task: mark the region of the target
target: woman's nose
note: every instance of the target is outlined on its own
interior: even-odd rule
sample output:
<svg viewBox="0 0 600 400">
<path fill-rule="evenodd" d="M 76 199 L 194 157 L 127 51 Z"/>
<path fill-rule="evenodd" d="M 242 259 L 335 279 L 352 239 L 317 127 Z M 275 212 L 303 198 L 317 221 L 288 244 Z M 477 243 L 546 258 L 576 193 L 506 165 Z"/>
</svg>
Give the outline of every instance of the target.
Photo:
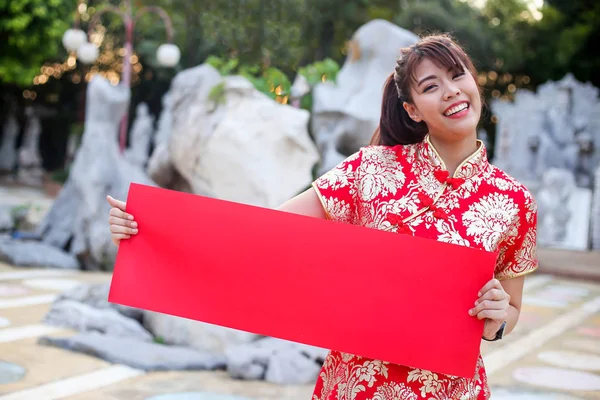
<svg viewBox="0 0 600 400">
<path fill-rule="evenodd" d="M 448 100 L 454 97 L 456 97 L 460 95 L 460 89 L 457 87 L 453 85 L 450 85 L 446 87 L 446 90 L 444 96 L 444 100 Z"/>
</svg>

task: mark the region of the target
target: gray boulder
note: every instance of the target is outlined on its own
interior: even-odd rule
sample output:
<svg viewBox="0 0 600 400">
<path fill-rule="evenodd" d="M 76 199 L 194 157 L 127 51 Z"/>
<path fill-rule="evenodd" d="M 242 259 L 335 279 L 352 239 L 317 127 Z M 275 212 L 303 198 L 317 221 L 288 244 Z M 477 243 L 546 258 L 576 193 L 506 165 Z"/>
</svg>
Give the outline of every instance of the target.
<svg viewBox="0 0 600 400">
<path fill-rule="evenodd" d="M 133 340 L 149 342 L 153 340 L 152 335 L 142 327 L 138 321 L 129 318 L 122 315 L 115 310 L 110 308 L 98 309 L 85 304 L 70 300 L 63 300 L 54 302 L 50 310 L 44 319 L 44 322 L 51 325 L 67 327 L 84 332 L 95 331 L 103 333 L 109 336 L 129 338 Z"/>
<path fill-rule="evenodd" d="M 269 382 L 279 384 L 305 384 L 314 382 L 328 353 L 328 350 L 289 341 L 268 337 L 256 341 L 252 343 L 229 347 L 225 352 L 227 359 L 227 371 L 231 377 L 252 380 L 263 379 Z"/>
<path fill-rule="evenodd" d="M 119 338 L 92 332 L 79 334 L 71 337 L 43 337 L 38 340 L 40 344 L 58 347 L 95 356 L 112 363 L 116 363 L 147 371 L 169 370 L 211 370 L 225 368 L 225 356 L 201 352 L 188 348 L 173 346 L 167 346 L 150 342 L 141 342 L 135 339 Z"/>
<path fill-rule="evenodd" d="M 56 301 L 69 300 L 79 302 L 98 309 L 114 309 L 125 316 L 142 322 L 143 310 L 138 309 L 108 302 L 108 298 L 110 287 L 110 283 L 102 283 L 100 284 L 82 284 L 72 289 L 60 294 Z"/>
<path fill-rule="evenodd" d="M 78 269 L 80 264 L 74 256 L 48 244 L 32 241 L 21 241 L 8 238 L 0 238 L 0 260 L 16 266 L 27 267 L 70 269 Z"/>
</svg>

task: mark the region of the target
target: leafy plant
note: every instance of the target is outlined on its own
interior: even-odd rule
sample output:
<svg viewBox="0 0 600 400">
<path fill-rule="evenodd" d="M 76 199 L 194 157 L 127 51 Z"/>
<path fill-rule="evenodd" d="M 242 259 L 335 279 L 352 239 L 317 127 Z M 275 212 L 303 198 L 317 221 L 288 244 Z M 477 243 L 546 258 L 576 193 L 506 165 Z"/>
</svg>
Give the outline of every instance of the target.
<svg viewBox="0 0 600 400">
<path fill-rule="evenodd" d="M 70 17 L 75 6 L 75 0 L 0 0 L 0 36 L 2 43 L 0 50 L 0 81 L 11 83 L 22 86 L 30 86 L 35 76 L 39 71 L 44 62 L 58 54 L 61 47 L 61 38 L 65 30 L 69 28 Z"/>
</svg>

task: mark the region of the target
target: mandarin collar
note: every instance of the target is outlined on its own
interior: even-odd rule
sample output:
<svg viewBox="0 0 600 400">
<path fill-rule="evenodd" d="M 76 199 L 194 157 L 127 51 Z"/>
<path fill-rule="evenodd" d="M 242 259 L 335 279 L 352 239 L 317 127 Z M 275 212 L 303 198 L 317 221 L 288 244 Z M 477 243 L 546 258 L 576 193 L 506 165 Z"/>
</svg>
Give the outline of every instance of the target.
<svg viewBox="0 0 600 400">
<path fill-rule="evenodd" d="M 456 170 L 452 178 L 456 178 L 469 179 L 477 175 L 488 167 L 489 163 L 487 157 L 487 151 L 483 141 L 477 139 L 478 148 L 461 163 Z M 428 134 L 420 144 L 420 155 L 436 169 L 446 171 L 447 169 L 444 162 L 430 140 L 430 136 Z"/>
</svg>

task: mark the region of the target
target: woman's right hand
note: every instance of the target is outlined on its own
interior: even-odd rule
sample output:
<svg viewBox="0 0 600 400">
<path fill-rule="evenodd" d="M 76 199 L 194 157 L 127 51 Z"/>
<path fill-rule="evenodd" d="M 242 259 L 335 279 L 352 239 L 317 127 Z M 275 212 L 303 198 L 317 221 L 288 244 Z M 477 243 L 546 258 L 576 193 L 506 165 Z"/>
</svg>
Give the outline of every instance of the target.
<svg viewBox="0 0 600 400">
<path fill-rule="evenodd" d="M 138 226 L 132 215 L 125 212 L 126 206 L 125 202 L 117 200 L 110 196 L 107 196 L 107 200 L 111 207 L 109 214 L 109 221 L 111 236 L 113 242 L 117 247 L 122 239 L 127 239 L 138 233 Z"/>
</svg>

